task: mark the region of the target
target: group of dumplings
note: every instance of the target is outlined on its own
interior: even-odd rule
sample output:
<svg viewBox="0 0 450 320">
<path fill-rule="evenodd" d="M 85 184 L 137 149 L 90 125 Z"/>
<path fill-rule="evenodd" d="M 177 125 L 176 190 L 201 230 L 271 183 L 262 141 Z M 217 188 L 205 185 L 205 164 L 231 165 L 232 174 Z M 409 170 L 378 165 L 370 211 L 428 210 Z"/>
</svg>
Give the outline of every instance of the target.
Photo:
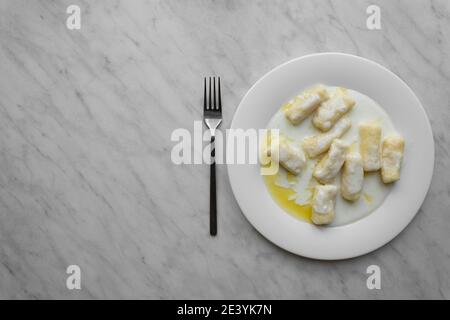
<svg viewBox="0 0 450 320">
<path fill-rule="evenodd" d="M 400 178 L 400 170 L 404 148 L 404 139 L 396 134 L 390 135 L 382 140 L 382 130 L 380 124 L 373 122 L 359 123 L 359 151 L 350 150 L 350 144 L 340 139 L 351 127 L 351 121 L 344 115 L 351 111 L 355 104 L 354 100 L 346 94 L 346 89 L 338 88 L 330 97 L 324 85 L 318 85 L 304 91 L 286 104 L 283 108 L 285 116 L 292 125 L 297 125 L 313 114 L 312 123 L 322 133 L 304 138 L 300 143 L 296 142 L 281 134 L 278 145 L 279 154 L 278 163 L 294 175 L 299 175 L 306 165 L 306 155 L 310 158 L 314 158 L 326 152 L 322 159 L 317 163 L 313 171 L 313 176 L 320 184 L 316 185 L 314 191 L 312 199 L 312 222 L 317 225 L 328 224 L 333 221 L 335 214 L 335 205 L 338 188 L 332 183 L 342 168 L 340 190 L 341 196 L 348 201 L 354 201 L 359 199 L 363 187 L 364 177 L 364 172 L 373 172 L 381 169 L 381 178 L 384 183 L 392 183 Z"/>
</svg>

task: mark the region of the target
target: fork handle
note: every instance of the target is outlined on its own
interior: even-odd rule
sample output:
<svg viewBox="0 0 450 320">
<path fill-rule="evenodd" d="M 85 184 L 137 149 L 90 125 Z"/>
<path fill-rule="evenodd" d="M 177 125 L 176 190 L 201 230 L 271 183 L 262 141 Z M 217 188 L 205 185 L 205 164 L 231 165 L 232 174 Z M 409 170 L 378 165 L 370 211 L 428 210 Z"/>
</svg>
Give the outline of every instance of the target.
<svg viewBox="0 0 450 320">
<path fill-rule="evenodd" d="M 210 236 L 216 236 L 217 232 L 217 216 L 216 193 L 216 181 L 215 158 L 215 136 L 211 134 L 211 153 L 210 176 Z"/>
</svg>

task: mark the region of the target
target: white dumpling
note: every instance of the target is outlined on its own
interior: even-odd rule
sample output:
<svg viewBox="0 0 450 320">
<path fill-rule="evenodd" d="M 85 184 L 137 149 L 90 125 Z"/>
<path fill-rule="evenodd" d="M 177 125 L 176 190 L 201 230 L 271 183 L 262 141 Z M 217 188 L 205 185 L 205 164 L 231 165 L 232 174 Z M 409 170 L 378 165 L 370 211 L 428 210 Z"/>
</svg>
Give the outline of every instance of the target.
<svg viewBox="0 0 450 320">
<path fill-rule="evenodd" d="M 382 162 L 381 171 L 382 181 L 385 183 L 391 183 L 400 179 L 400 172 L 402 159 L 403 157 L 405 141 L 401 136 L 397 135 L 390 135 L 383 140 L 382 149 Z"/>
<path fill-rule="evenodd" d="M 307 89 L 290 101 L 283 106 L 284 112 L 286 117 L 293 125 L 297 125 L 316 110 L 322 102 L 328 99 L 328 95 L 326 89 L 323 85 L 317 85 L 317 86 Z"/>
<path fill-rule="evenodd" d="M 343 115 L 347 113 L 352 109 L 355 104 L 354 100 L 346 94 L 346 90 L 342 88 L 338 88 L 330 99 L 322 103 L 316 111 L 312 121 L 315 127 L 323 131 L 327 131 L 331 129 L 334 125 Z"/>
<path fill-rule="evenodd" d="M 375 122 L 366 122 L 360 124 L 359 128 L 360 144 L 360 151 L 362 158 L 364 171 L 368 172 L 375 171 L 379 170 L 381 166 L 380 153 L 380 147 L 382 131 L 381 125 Z"/>
<path fill-rule="evenodd" d="M 315 188 L 312 205 L 312 222 L 317 225 L 329 224 L 334 220 L 335 214 L 335 204 L 337 192 L 337 187 L 334 185 L 317 185 Z"/>
<path fill-rule="evenodd" d="M 316 166 L 313 172 L 313 176 L 321 183 L 328 183 L 332 181 L 336 176 L 339 172 L 343 164 L 344 164 L 345 158 L 349 144 L 339 139 L 335 139 L 332 144 L 328 152 L 321 160 Z"/>
<path fill-rule="evenodd" d="M 275 161 L 278 160 L 280 165 L 287 170 L 293 174 L 296 175 L 300 174 L 306 164 L 306 158 L 302 148 L 300 144 L 283 135 L 279 135 L 278 143 L 271 143 L 270 148 L 270 154 Z"/>
<path fill-rule="evenodd" d="M 330 131 L 316 135 L 304 138 L 302 144 L 304 150 L 310 158 L 315 157 L 322 153 L 327 151 L 330 147 L 334 139 L 340 138 L 342 136 L 348 131 L 351 126 L 351 121 L 347 118 L 343 118 L 336 123 L 336 124 Z"/>
<path fill-rule="evenodd" d="M 361 155 L 357 152 L 348 152 L 346 156 L 344 165 L 341 176 L 341 184 L 340 188 L 342 197 L 347 200 L 352 201 L 358 200 L 360 196 L 363 187 L 364 175 L 363 164 Z"/>
</svg>

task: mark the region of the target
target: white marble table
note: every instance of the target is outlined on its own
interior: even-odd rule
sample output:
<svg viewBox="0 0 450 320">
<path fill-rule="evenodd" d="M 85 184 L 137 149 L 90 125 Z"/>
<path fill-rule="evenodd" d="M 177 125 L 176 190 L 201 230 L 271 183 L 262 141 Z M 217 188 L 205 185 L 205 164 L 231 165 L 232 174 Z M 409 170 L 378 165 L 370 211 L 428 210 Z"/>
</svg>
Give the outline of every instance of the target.
<svg viewBox="0 0 450 320">
<path fill-rule="evenodd" d="M 450 171 L 449 158 L 450 92 L 450 4 L 447 0 L 375 1 L 382 9 L 382 31 L 369 31 L 366 27 L 366 9 L 371 1 L 75 1 L 82 9 L 81 30 L 68 30 L 65 23 L 67 6 L 73 1 L 31 1 L 1 0 L 0 39 L 0 298 L 428 298 L 450 298 Z M 208 236 L 208 207 L 209 169 L 206 165 L 176 166 L 170 162 L 171 131 L 180 127 L 192 128 L 193 121 L 201 118 L 201 83 L 203 75 L 220 74 L 224 81 L 225 129 L 244 94 L 258 78 L 275 66 L 294 57 L 321 51 L 338 51 L 360 55 L 381 63 L 402 77 L 418 95 L 426 109 L 433 127 L 436 146 L 435 172 L 430 191 L 420 211 L 409 227 L 388 245 L 364 257 L 338 262 L 314 261 L 292 255 L 274 246 L 256 232 L 243 216 L 231 192 L 224 165 L 218 167 L 219 236 L 213 239 Z M 366 285 L 366 267 L 373 264 L 381 266 L 382 290 L 367 290 Z M 81 267 L 82 290 L 66 289 L 66 267 L 73 264 Z"/>
</svg>

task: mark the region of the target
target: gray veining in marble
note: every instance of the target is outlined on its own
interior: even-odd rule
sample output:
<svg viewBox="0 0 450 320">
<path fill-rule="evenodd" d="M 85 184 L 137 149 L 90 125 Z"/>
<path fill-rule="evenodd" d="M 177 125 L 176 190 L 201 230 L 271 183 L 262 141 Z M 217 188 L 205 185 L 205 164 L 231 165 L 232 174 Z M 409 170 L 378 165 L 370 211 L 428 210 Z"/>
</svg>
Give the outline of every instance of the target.
<svg viewBox="0 0 450 320">
<path fill-rule="evenodd" d="M 0 22 L 0 298 L 227 298 L 450 298 L 450 165 L 448 159 L 450 151 L 450 57 L 450 4 L 447 0 L 301 1 L 143 1 L 50 1 L 0 0 L 1 17 Z M 218 167 L 219 236 L 213 239 L 208 236 L 208 204 L 209 170 L 207 166 L 175 166 L 170 161 L 171 131 L 179 127 L 191 128 L 193 121 L 201 118 L 201 83 L 203 75 L 218 74 L 223 77 L 225 107 L 223 129 L 227 127 L 240 100 L 254 82 L 273 67 L 294 57 L 321 51 L 338 51 L 360 55 L 381 63 L 402 77 L 421 99 L 432 123 L 436 146 L 435 171 L 430 191 L 419 213 L 407 229 L 389 244 L 366 256 L 339 262 L 313 261 L 287 253 L 268 242 L 246 221 L 232 195 L 224 165 Z M 72 3 L 80 5 L 82 12 L 82 29 L 71 31 L 65 27 L 66 7 Z M 382 9 L 382 31 L 366 30 L 366 7 L 374 2 Z M 382 273 L 382 290 L 367 290 L 365 269 L 372 264 L 380 265 Z M 66 289 L 66 267 L 72 264 L 80 265 L 82 273 L 82 290 Z"/>
</svg>

